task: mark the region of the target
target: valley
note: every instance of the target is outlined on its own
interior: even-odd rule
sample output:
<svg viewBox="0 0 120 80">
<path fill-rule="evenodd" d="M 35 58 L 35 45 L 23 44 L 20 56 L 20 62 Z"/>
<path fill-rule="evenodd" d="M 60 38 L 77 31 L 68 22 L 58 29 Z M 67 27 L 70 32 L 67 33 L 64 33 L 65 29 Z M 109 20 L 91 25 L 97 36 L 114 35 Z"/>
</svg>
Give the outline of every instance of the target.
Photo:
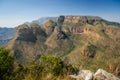
<svg viewBox="0 0 120 80">
<path fill-rule="evenodd" d="M 61 70 L 65 68 L 67 72 L 68 71 L 69 75 L 74 73 L 76 74 L 77 70 L 81 69 L 90 70 L 93 72 L 97 71 L 99 69 L 103 69 L 105 70 L 100 70 L 108 74 L 112 72 L 111 76 L 115 77 L 112 75 L 113 74 L 118 77 L 120 76 L 120 48 L 120 24 L 115 22 L 110 22 L 99 17 L 93 16 L 59 16 L 55 21 L 51 20 L 51 18 L 47 18 L 42 24 L 44 25 L 40 25 L 38 24 L 33 22 L 26 24 L 22 24 L 17 27 L 16 28 L 15 36 L 13 36 L 8 40 L 2 41 L 4 40 L 0 40 L 3 44 L 3 42 L 8 42 L 4 47 L 8 49 L 10 49 L 10 53 L 14 58 L 16 63 L 20 66 L 28 68 L 28 69 L 33 65 L 37 67 L 41 67 L 39 64 L 43 65 L 45 67 L 45 71 L 52 72 L 46 69 L 52 69 L 51 64 L 54 64 L 53 68 L 57 68 L 62 69 Z M 43 62 L 45 57 L 45 63 L 47 63 L 48 62 L 48 67 L 44 64 L 38 61 L 42 59 L 43 59 Z M 69 80 L 68 74 L 64 74 L 68 76 L 66 76 L 65 80 Z M 72 78 L 76 78 L 77 76 L 72 75 Z M 54 61 L 57 60 L 61 62 L 59 63 L 55 62 Z M 66 69 L 70 67 L 70 72 Z M 51 59 L 55 59 L 53 62 L 49 62 L 53 60 Z M 54 66 L 58 64 L 62 66 Z M 120 80 L 117 78 L 113 80 Z M 73 69 L 73 72 L 71 72 L 71 69 Z M 51 79 L 47 78 L 50 80 L 53 80 Z M 64 73 L 64 69 L 63 72 L 61 73 Z M 47 73 L 42 72 L 45 74 Z M 105 76 L 107 75 L 102 74 Z M 99 80 L 99 77 L 98 79 L 95 80 Z M 60 73 L 59 70 L 58 73 Z M 55 74 L 57 74 L 56 71 Z M 113 78 L 109 79 L 112 80 L 112 79 Z M 71 67 L 69 66 L 72 65 Z M 34 69 L 36 68 L 31 68 Z M 54 69 L 57 70 L 59 69 Z M 30 71 L 32 70 L 27 70 Z"/>
</svg>

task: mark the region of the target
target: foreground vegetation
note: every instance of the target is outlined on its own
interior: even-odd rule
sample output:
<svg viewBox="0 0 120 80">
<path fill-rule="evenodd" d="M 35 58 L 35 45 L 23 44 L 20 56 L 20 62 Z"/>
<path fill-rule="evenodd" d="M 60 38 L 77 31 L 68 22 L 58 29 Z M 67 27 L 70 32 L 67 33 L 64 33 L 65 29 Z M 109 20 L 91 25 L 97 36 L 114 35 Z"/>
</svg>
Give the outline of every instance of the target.
<svg viewBox="0 0 120 80">
<path fill-rule="evenodd" d="M 36 61 L 31 63 L 30 65 L 26 66 L 19 64 L 15 61 L 13 57 L 9 55 L 9 53 L 10 51 L 6 49 L 2 48 L 0 48 L 0 79 L 5 80 L 62 80 L 60 79 L 65 80 L 69 80 L 68 74 L 76 73 L 77 72 L 77 68 L 73 66 L 70 64 L 65 64 L 61 59 L 61 58 L 50 55 L 41 55 L 39 59 Z"/>
</svg>

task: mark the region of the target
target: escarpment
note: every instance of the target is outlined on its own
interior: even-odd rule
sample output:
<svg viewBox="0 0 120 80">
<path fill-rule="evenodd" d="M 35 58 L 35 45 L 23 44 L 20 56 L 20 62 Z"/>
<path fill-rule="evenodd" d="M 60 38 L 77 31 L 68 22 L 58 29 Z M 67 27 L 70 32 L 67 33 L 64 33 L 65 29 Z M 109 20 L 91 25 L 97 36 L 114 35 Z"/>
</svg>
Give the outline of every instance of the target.
<svg viewBox="0 0 120 80">
<path fill-rule="evenodd" d="M 102 18 L 93 16 L 65 16 L 64 23 L 77 23 L 86 24 L 84 23 L 94 24 L 92 23 L 99 21 L 97 22 L 102 22 L 104 20 Z"/>
</svg>

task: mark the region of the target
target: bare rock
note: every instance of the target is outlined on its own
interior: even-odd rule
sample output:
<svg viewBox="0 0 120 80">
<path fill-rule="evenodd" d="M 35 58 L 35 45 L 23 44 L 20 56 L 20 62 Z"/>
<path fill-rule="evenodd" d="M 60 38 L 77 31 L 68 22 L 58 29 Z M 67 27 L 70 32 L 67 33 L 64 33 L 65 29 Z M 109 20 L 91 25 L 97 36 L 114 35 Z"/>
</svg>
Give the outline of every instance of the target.
<svg viewBox="0 0 120 80">
<path fill-rule="evenodd" d="M 38 34 L 39 35 L 43 37 L 46 37 L 46 34 L 45 33 L 38 24 L 33 23 L 28 25 L 24 24 L 23 24 L 17 27 L 16 34 L 16 40 L 18 40 L 30 42 L 36 42 Z"/>
<path fill-rule="evenodd" d="M 98 69 L 94 76 L 94 80 L 120 80 L 120 79 L 114 76 L 113 74 L 109 73 L 102 69 Z"/>
<path fill-rule="evenodd" d="M 96 52 L 96 47 L 95 46 L 90 44 L 90 45 L 85 46 L 82 53 L 83 55 L 89 57 L 93 58 L 95 56 Z"/>
<path fill-rule="evenodd" d="M 80 79 L 85 80 L 93 80 L 93 72 L 92 72 L 89 70 L 80 70 L 78 74 L 79 75 L 70 75 L 70 77 L 77 80 L 82 80 Z"/>
<path fill-rule="evenodd" d="M 59 16 L 57 21 L 59 22 L 57 23 L 63 23 L 65 18 L 65 16 Z"/>
<path fill-rule="evenodd" d="M 102 69 L 98 69 L 96 73 L 94 74 L 92 71 L 88 70 L 80 70 L 78 74 L 76 75 L 70 75 L 69 74 L 70 78 L 77 80 L 120 80 L 120 79 L 114 76 L 113 74 L 109 73 Z"/>
<path fill-rule="evenodd" d="M 100 22 L 104 19 L 101 18 L 96 16 L 65 16 L 64 23 L 77 23 L 86 24 L 84 23 L 92 24 L 97 21 Z"/>
</svg>

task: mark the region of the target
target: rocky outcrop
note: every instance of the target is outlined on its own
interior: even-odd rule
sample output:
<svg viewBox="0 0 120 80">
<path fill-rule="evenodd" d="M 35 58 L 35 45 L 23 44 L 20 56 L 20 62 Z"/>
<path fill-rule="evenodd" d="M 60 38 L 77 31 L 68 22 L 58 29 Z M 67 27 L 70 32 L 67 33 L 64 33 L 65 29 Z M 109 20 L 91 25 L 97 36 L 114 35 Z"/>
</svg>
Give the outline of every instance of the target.
<svg viewBox="0 0 120 80">
<path fill-rule="evenodd" d="M 59 23 L 63 23 L 65 18 L 65 16 L 59 16 L 57 22 Z"/>
<path fill-rule="evenodd" d="M 58 26 L 56 26 L 53 32 L 53 35 L 54 33 L 56 38 L 54 39 L 61 40 L 62 39 L 66 39 L 67 37 L 67 36 L 64 32 L 60 30 Z"/>
<path fill-rule="evenodd" d="M 109 34 L 116 35 L 116 31 L 113 31 L 115 30 L 108 28 L 106 28 L 102 30 L 104 33 Z"/>
<path fill-rule="evenodd" d="M 49 38 L 47 39 L 45 44 L 50 47 L 54 48 L 57 47 L 60 40 L 63 40 L 67 38 L 66 34 L 62 31 L 56 26 L 53 32 L 50 36 L 51 37 L 47 37 Z M 54 47 L 53 45 L 54 43 Z M 58 42 L 57 43 L 57 41 L 58 41 Z"/>
<path fill-rule="evenodd" d="M 76 75 L 70 75 L 70 77 L 76 80 L 120 80 L 120 79 L 114 76 L 113 74 L 109 73 L 102 69 L 98 69 L 96 73 L 95 74 L 89 70 L 80 70 L 78 74 Z"/>
<path fill-rule="evenodd" d="M 65 16 L 64 23 L 79 23 L 83 24 L 87 23 L 92 24 L 97 21 L 101 22 L 102 20 L 103 22 L 103 19 L 99 17 L 93 16 Z"/>
<path fill-rule="evenodd" d="M 91 57 L 91 58 L 95 56 L 96 52 L 96 47 L 93 45 L 87 45 L 83 48 L 82 55 L 84 56 Z"/>
<path fill-rule="evenodd" d="M 54 30 L 54 29 L 56 25 L 56 23 L 55 22 L 51 20 L 47 20 L 44 24 L 44 29 L 47 35 L 50 36 Z"/>
<path fill-rule="evenodd" d="M 52 20 L 48 20 L 44 23 L 44 27 L 46 31 L 47 30 L 51 27 L 53 26 L 54 22 Z"/>
<path fill-rule="evenodd" d="M 44 31 L 43 31 L 39 25 L 35 24 L 32 24 L 28 25 L 25 24 L 21 25 L 17 28 L 16 33 L 16 40 L 26 41 L 31 42 L 35 42 L 37 40 L 37 36 L 40 35 L 43 37 L 46 37 L 46 35 Z"/>
<path fill-rule="evenodd" d="M 71 78 L 75 78 L 77 80 L 93 80 L 93 75 L 94 73 L 89 70 L 80 70 L 77 76 L 75 75 L 70 75 Z"/>
<path fill-rule="evenodd" d="M 89 27 L 72 27 L 63 29 L 64 31 L 64 32 L 78 35 L 83 34 L 90 35 L 88 36 L 93 36 L 97 38 L 101 37 L 100 36 L 99 34 L 94 31 L 95 30 Z"/>
<path fill-rule="evenodd" d="M 120 79 L 114 76 L 113 74 L 109 73 L 102 69 L 98 69 L 96 73 L 94 75 L 94 80 L 120 80 Z"/>
<path fill-rule="evenodd" d="M 18 26 L 16 30 L 16 36 L 8 43 L 7 48 L 10 48 L 11 50 L 11 52 L 16 60 L 21 64 L 29 64 L 30 62 L 30 61 L 34 60 L 34 59 L 36 55 L 44 52 L 45 48 L 44 41 L 46 40 L 46 36 L 47 37 L 45 32 L 44 31 L 38 24 L 33 23 L 31 24 L 27 24 L 29 25 L 23 24 Z"/>
<path fill-rule="evenodd" d="M 89 33 L 93 31 L 91 28 L 83 27 L 71 27 L 69 28 L 68 28 L 63 31 L 68 32 L 75 34 L 78 34 Z"/>
</svg>

